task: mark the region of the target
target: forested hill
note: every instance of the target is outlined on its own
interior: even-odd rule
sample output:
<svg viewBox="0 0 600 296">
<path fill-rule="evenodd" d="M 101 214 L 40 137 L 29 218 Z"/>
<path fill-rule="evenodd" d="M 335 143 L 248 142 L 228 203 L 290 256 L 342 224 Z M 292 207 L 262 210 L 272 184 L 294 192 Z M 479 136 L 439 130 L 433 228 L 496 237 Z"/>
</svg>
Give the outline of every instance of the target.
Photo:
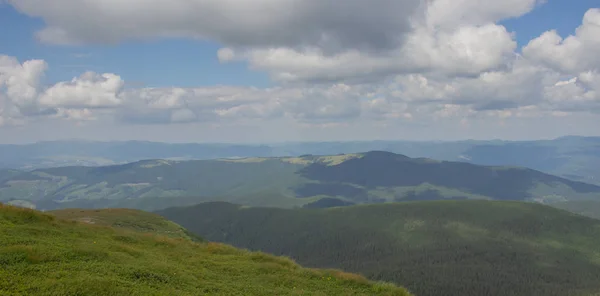
<svg viewBox="0 0 600 296">
<path fill-rule="evenodd" d="M 314 163 L 300 170 L 300 174 L 307 179 L 327 184 L 350 184 L 370 190 L 374 190 L 378 188 L 407 188 L 430 184 L 440 188 L 457 189 L 470 194 L 484 196 L 499 200 L 522 200 L 543 198 L 536 189 L 542 187 L 554 187 L 558 184 L 571 189 L 576 193 L 586 194 L 595 193 L 600 200 L 600 187 L 584 183 L 571 181 L 530 169 L 511 167 L 480 166 L 467 163 L 440 161 L 422 158 L 410 158 L 402 155 L 381 151 L 366 152 L 362 157 L 352 158 L 333 166 L 321 163 Z M 405 196 L 398 196 L 397 201 L 404 200 Z"/>
<path fill-rule="evenodd" d="M 236 246 L 292 257 L 302 264 L 314 267 L 333 267 L 363 274 L 370 279 L 392 281 L 407 287 L 417 295 L 426 296 L 458 295 L 465 296 L 509 296 L 588 295 L 600 292 L 600 221 L 539 204 L 516 202 L 478 201 L 436 201 L 354 206 L 325 209 L 285 209 L 244 207 L 226 203 L 208 203 L 186 208 L 173 208 L 157 212 L 209 240 L 229 243 Z"/>
<path fill-rule="evenodd" d="M 370 282 L 360 276 L 332 270 L 316 270 L 302 268 L 291 260 L 262 253 L 249 252 L 218 243 L 195 243 L 185 238 L 175 238 L 152 234 L 136 227 L 109 227 L 63 220 L 50 215 L 26 209 L 0 205 L 0 295 L 96 295 L 100 296 L 127 295 L 213 295 L 217 296 L 244 295 L 252 296 L 277 295 L 287 295 L 410 296 L 406 290 L 390 284 Z M 133 220 L 121 216 L 121 211 L 96 213 L 97 222 Z M 154 215 L 137 213 L 137 217 L 150 218 L 154 226 L 159 220 Z M 76 217 L 77 213 L 61 212 L 59 216 Z M 134 224 L 143 226 L 142 220 L 137 219 Z M 91 213 L 83 213 L 88 218 Z"/>
<path fill-rule="evenodd" d="M 154 210 L 175 206 L 191 205 L 208 201 L 224 201 L 253 206 L 267 206 L 287 208 L 308 206 L 313 207 L 346 204 L 363 204 L 388 202 L 454 199 L 483 199 L 533 201 L 548 203 L 575 200 L 600 200 L 600 187 L 560 178 L 525 168 L 482 166 L 459 162 L 438 161 L 424 158 L 411 158 L 394 153 L 373 151 L 365 153 L 324 156 L 307 155 L 302 157 L 226 159 L 193 161 L 149 160 L 122 165 L 99 167 L 66 167 L 41 169 L 30 172 L 6 171 L 0 175 L 0 201 L 47 210 L 63 208 L 131 208 Z"/>
</svg>

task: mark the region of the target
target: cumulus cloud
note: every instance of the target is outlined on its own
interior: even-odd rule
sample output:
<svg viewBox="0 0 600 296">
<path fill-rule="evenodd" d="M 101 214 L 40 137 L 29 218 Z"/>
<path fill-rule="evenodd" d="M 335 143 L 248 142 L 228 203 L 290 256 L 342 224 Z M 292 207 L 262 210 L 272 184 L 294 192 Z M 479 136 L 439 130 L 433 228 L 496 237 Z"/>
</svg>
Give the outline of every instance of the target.
<svg viewBox="0 0 600 296">
<path fill-rule="evenodd" d="M 398 120 L 402 120 L 409 121 L 413 119 L 413 116 L 410 111 L 407 103 L 403 102 L 395 102 L 388 99 L 384 97 L 378 97 L 376 98 L 369 99 L 361 101 L 361 106 L 362 114 L 364 117 L 377 122 L 384 122 Z"/>
<path fill-rule="evenodd" d="M 492 24 L 478 27 L 462 27 L 453 32 L 432 31 L 423 27 L 408 35 L 403 46 L 392 51 L 377 54 L 352 50 L 333 55 L 328 55 L 318 48 L 298 50 L 290 48 L 253 49 L 244 51 L 234 51 L 229 49 L 220 56 L 221 61 L 247 60 L 252 68 L 269 72 L 273 79 L 282 82 L 319 82 L 323 83 L 343 81 L 356 82 L 379 80 L 387 76 L 400 73 L 431 72 L 452 75 L 474 75 L 497 68 L 513 57 L 516 44 L 511 35 L 504 27 Z"/>
<path fill-rule="evenodd" d="M 584 16 L 582 24 L 576 30 L 575 35 L 571 35 L 563 39 L 555 30 L 551 30 L 544 33 L 539 37 L 530 41 L 528 45 L 523 48 L 523 53 L 526 57 L 562 72 L 566 72 L 575 74 L 600 68 L 600 41 L 600 8 L 595 8 L 587 11 Z"/>
<path fill-rule="evenodd" d="M 160 0 L 138 1 L 95 0 L 91 1 L 73 0 L 58 0 L 51 3 L 43 0 L 7 0 L 19 10 L 26 14 L 43 18 L 48 26 L 38 33 L 39 39 L 45 42 L 59 44 L 98 43 L 109 43 L 132 39 L 163 37 L 188 37 L 214 40 L 234 46 L 277 46 L 294 47 L 317 46 L 328 51 L 335 51 L 341 48 L 355 48 L 373 50 L 392 47 L 401 40 L 397 37 L 410 30 L 409 18 L 419 5 L 421 0 L 376 0 L 367 2 L 360 0 L 347 0 L 342 6 L 335 0 L 258 0 L 254 1 L 232 0 Z"/>
<path fill-rule="evenodd" d="M 596 72 L 583 72 L 578 76 L 568 80 L 560 81 L 552 85 L 547 86 L 544 90 L 544 95 L 550 105 L 551 104 L 556 109 L 564 111 L 589 111 L 600 112 L 600 75 Z"/>
<path fill-rule="evenodd" d="M 406 121 L 424 121 L 448 118 L 455 118 L 463 122 L 476 116 L 488 116 L 505 119 L 512 117 L 533 117 L 535 113 L 551 116 L 560 115 L 566 112 L 585 112 L 598 110 L 600 78 L 597 72 L 589 71 L 567 80 L 559 73 L 542 66 L 536 65 L 525 59 L 517 59 L 510 64 L 507 70 L 488 71 L 476 76 L 455 77 L 444 74 L 412 74 L 398 75 L 388 81 L 363 85 L 347 84 L 282 86 L 266 88 L 219 86 L 198 88 L 142 88 L 122 89 L 124 82 L 115 74 L 85 73 L 69 82 L 61 82 L 46 88 L 35 85 L 30 86 L 37 94 L 30 105 L 40 111 L 35 115 L 79 121 L 85 121 L 111 117 L 120 122 L 134 124 L 157 124 L 203 122 L 241 122 L 249 120 L 266 121 L 279 118 L 286 118 L 301 124 L 316 124 L 326 126 L 331 123 L 342 123 L 361 119 L 375 122 Z M 26 107 L 13 103 L 20 100 L 5 94 L 0 97 L 0 115 L 3 123 L 33 116 Z M 4 70 L 3 83 L 16 80 Z"/>
<path fill-rule="evenodd" d="M 515 0 L 493 1 L 459 0 L 433 0 L 430 4 L 425 13 L 425 19 L 428 26 L 443 29 L 452 29 L 466 24 L 471 25 L 483 25 L 496 22 L 504 19 L 522 16 L 530 11 L 537 5 L 544 3 L 544 0 Z"/>
<path fill-rule="evenodd" d="M 6 96 L 16 105 L 23 107 L 27 107 L 33 104 L 38 95 L 40 80 L 47 67 L 47 63 L 42 60 L 32 60 L 26 61 L 21 64 L 16 58 L 0 54 L 0 88 L 5 87 Z"/>
<path fill-rule="evenodd" d="M 441 72 L 460 75 L 475 75 L 501 66 L 517 47 L 512 35 L 495 22 L 503 19 L 520 16 L 533 9 L 541 0 L 520 0 L 498 1 L 462 0 L 458 3 L 447 0 L 349 0 L 340 5 L 334 0 L 260 0 L 251 2 L 240 0 L 151 0 L 147 1 L 59 0 L 50 3 L 40 0 L 8 0 L 19 10 L 29 15 L 43 18 L 48 26 L 37 34 L 42 41 L 59 44 L 98 43 L 111 43 L 130 39 L 176 37 L 208 39 L 225 45 L 216 53 L 219 61 L 247 60 L 253 68 L 269 72 L 276 81 L 299 82 L 343 82 L 373 80 L 389 75 L 416 72 Z"/>
<path fill-rule="evenodd" d="M 187 120 L 201 121 L 236 120 L 252 118 L 266 120 L 285 116 L 302 121 L 332 121 L 360 116 L 359 92 L 356 87 L 341 84 L 330 86 L 320 86 L 309 88 L 301 87 L 281 87 L 261 89 L 249 87 L 238 87 L 174 88 L 136 89 L 123 92 L 122 97 L 125 104 L 120 113 L 119 119 L 128 122 L 143 122 L 145 117 L 151 122 L 158 122 L 163 123 L 172 121 L 180 116 L 175 116 L 173 112 L 185 112 Z"/>
<path fill-rule="evenodd" d="M 18 108 L 12 104 L 12 102 L 6 97 L 0 93 L 0 127 L 7 126 L 22 124 L 22 116 Z"/>
<path fill-rule="evenodd" d="M 124 81 L 116 74 L 87 72 L 71 80 L 46 87 L 40 82 L 47 67 L 45 61 L 33 60 L 21 63 L 12 57 L 0 56 L 0 116 L 2 124 L 36 116 L 43 116 L 78 121 L 111 118 L 120 123 L 141 124 L 230 123 L 267 122 L 285 120 L 302 126 L 339 127 L 354 121 L 374 122 L 383 126 L 391 122 L 417 124 L 457 121 L 462 128 L 474 121 L 487 118 L 503 121 L 539 118 L 569 118 L 575 114 L 600 112 L 600 38 L 600 9 L 589 9 L 575 35 L 562 39 L 555 31 L 548 31 L 532 41 L 519 52 L 513 34 L 497 22 L 525 14 L 544 1 L 537 0 L 482 1 L 478 0 L 404 0 L 348 1 L 342 6 L 333 4 L 332 0 L 261 0 L 249 2 L 238 0 L 150 0 L 144 3 L 139 1 L 57 0 L 50 4 L 40 0 L 8 0 L 23 13 L 43 18 L 48 26 L 37 34 L 42 41 L 61 44 L 118 42 L 129 39 L 175 37 L 210 39 L 223 44 L 216 54 L 220 62 L 247 61 L 251 68 L 269 73 L 280 85 L 269 88 L 222 86 L 195 88 L 124 88 Z"/>
<path fill-rule="evenodd" d="M 600 66 L 600 37 L 600 9 L 596 8 L 586 11 L 582 23 L 576 30 L 575 34 L 563 39 L 554 29 L 544 33 L 539 37 L 532 40 L 523 48 L 523 55 L 532 62 L 536 63 L 541 67 L 545 67 L 552 70 L 554 74 L 548 83 L 544 84 L 543 96 L 546 100 L 546 105 L 559 110 L 558 112 L 585 111 L 600 112 L 600 106 Z"/>
<path fill-rule="evenodd" d="M 52 115 L 52 117 L 64 119 L 68 120 L 81 121 L 85 121 L 96 120 L 96 118 L 91 110 L 86 108 L 82 109 L 57 108 L 56 110 L 56 114 Z"/>
<path fill-rule="evenodd" d="M 278 98 L 267 100 L 263 103 L 256 103 L 252 104 L 240 105 L 229 108 L 216 109 L 215 113 L 224 118 L 231 118 L 233 119 L 246 118 L 267 119 L 279 117 L 284 115 L 284 107 Z"/>
<path fill-rule="evenodd" d="M 552 82 L 551 73 L 524 60 L 515 60 L 507 70 L 488 71 L 472 77 L 450 77 L 446 75 L 432 75 L 416 74 L 400 75 L 394 78 L 392 82 L 386 85 L 381 91 L 398 100 L 409 101 L 415 104 L 430 104 L 434 103 L 445 104 L 471 105 L 478 110 L 511 108 L 524 104 L 534 104 L 543 99 L 540 94 L 546 84 Z"/>
<path fill-rule="evenodd" d="M 76 78 L 74 78 L 69 82 L 61 82 L 54 85 L 47 89 L 39 98 L 39 104 L 43 106 L 52 107 L 68 107 L 75 108 L 90 107 L 94 108 L 115 106 L 122 103 L 118 96 L 119 93 L 123 87 L 124 82 L 118 75 L 112 74 L 99 74 L 92 72 L 87 72 Z"/>
</svg>

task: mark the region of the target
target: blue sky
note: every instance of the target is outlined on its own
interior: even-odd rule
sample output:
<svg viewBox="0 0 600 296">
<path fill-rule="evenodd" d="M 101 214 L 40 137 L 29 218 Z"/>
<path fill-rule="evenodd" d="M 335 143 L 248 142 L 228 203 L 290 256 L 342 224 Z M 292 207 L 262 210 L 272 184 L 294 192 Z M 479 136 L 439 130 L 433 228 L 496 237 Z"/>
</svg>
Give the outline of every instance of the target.
<svg viewBox="0 0 600 296">
<path fill-rule="evenodd" d="M 450 0 L 437 0 L 423 8 L 415 6 L 420 0 L 409 0 L 392 4 L 358 4 L 340 13 L 341 8 L 331 9 L 306 0 L 306 9 L 286 11 L 286 6 L 272 5 L 263 0 L 243 9 L 245 1 L 181 0 L 153 0 L 144 8 L 131 1 L 116 2 L 60 0 L 52 7 L 42 0 L 7 0 L 0 8 L 0 56 L 12 58 L 4 77 L 18 77 L 17 93 L 29 88 L 35 93 L 29 97 L 18 97 L 0 80 L 0 134 L 5 142 L 16 142 L 79 137 L 107 140 L 136 138 L 171 141 L 235 141 L 241 138 L 266 140 L 379 139 L 551 138 L 570 133 L 598 135 L 597 128 L 600 92 L 595 81 L 599 66 L 593 52 L 597 49 L 596 0 L 511 0 L 495 5 L 478 0 L 464 0 L 464 7 L 453 7 Z M 556 30 L 561 37 L 573 36 L 586 15 L 587 21 L 580 34 L 568 41 L 554 42 L 549 30 Z M 38 71 L 23 75 L 22 62 L 40 60 Z M 549 120 L 558 124 L 553 131 L 541 130 Z M 414 21 L 422 8 L 426 19 Z M 39 132 L 44 129 L 55 127 L 54 132 Z M 161 129 L 161 134 L 146 131 Z"/>
<path fill-rule="evenodd" d="M 558 31 L 561 36 L 567 36 L 574 33 L 574 30 L 581 24 L 581 20 L 586 11 L 594 7 L 598 7 L 598 2 L 594 0 L 548 0 L 547 2 L 522 17 L 508 20 L 501 22 L 511 31 L 517 32 L 517 40 L 520 45 L 526 45 L 532 39 L 538 36 L 542 33 L 550 29 L 554 29 Z"/>
<path fill-rule="evenodd" d="M 4 40 L 0 45 L 0 53 L 17 57 L 21 60 L 36 59 L 44 59 L 51 65 L 47 73 L 47 84 L 70 79 L 81 74 L 84 69 L 101 73 L 106 72 L 114 72 L 136 85 L 143 85 L 155 87 L 170 86 L 193 87 L 220 84 L 265 87 L 271 84 L 267 75 L 264 73 L 248 70 L 246 63 L 220 64 L 216 55 L 219 45 L 214 42 L 182 39 L 157 40 L 126 42 L 122 44 L 112 45 L 79 46 L 69 47 L 43 44 L 35 39 L 34 32 L 44 27 L 44 20 L 22 14 L 9 5 L 0 5 L 0 40 Z M 158 75 L 157 68 L 170 75 Z"/>
</svg>

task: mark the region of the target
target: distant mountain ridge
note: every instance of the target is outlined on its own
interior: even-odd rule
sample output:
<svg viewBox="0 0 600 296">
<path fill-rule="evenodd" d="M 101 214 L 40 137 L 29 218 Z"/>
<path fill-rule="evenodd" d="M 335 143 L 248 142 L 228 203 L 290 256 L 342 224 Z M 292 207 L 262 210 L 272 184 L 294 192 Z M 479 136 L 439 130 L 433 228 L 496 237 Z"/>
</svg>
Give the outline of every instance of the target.
<svg viewBox="0 0 600 296">
<path fill-rule="evenodd" d="M 421 158 L 415 159 L 389 152 L 379 151 L 367 152 L 364 157 L 351 159 L 332 167 L 317 163 L 300 170 L 300 174 L 307 179 L 335 184 L 349 183 L 372 189 L 381 188 L 408 187 L 419 186 L 426 183 L 441 187 L 465 189 L 471 193 L 489 197 L 500 200 L 508 200 L 536 198 L 530 191 L 532 182 L 539 182 L 544 185 L 550 186 L 554 183 L 562 183 L 572 188 L 576 193 L 598 193 L 600 187 L 585 183 L 572 181 L 524 168 L 498 167 L 480 166 L 467 163 L 438 161 Z"/>
<path fill-rule="evenodd" d="M 120 164 L 149 159 L 173 159 L 177 160 L 260 157 L 295 157 L 303 155 L 331 155 L 357 153 L 367 151 L 379 150 L 402 154 L 412 157 L 425 157 L 442 160 L 467 162 L 484 165 L 515 166 L 526 167 L 578 181 L 600 184 L 600 137 L 588 137 L 569 136 L 550 140 L 524 141 L 504 141 L 500 140 L 484 141 L 469 140 L 465 141 L 364 141 L 342 142 L 301 142 L 257 145 L 245 144 L 192 143 L 182 144 L 175 144 L 141 141 L 122 141 L 106 142 L 84 141 L 62 141 L 44 142 L 22 145 L 0 145 L 0 168 L 29 169 L 76 165 L 95 166 Z"/>
<path fill-rule="evenodd" d="M 485 199 L 531 201 L 548 203 L 575 200 L 600 200 L 600 186 L 568 180 L 526 168 L 482 166 L 460 162 L 439 161 L 425 158 L 410 158 L 406 156 L 382 151 L 362 153 L 322 156 L 306 155 L 301 157 L 255 158 L 180 161 L 168 160 L 148 160 L 120 165 L 97 167 L 68 167 L 50 168 L 18 173 L 11 171 L 0 174 L 5 179 L 0 182 L 0 201 L 42 209 L 122 207 L 153 210 L 175 206 L 191 205 L 208 201 L 227 201 L 251 206 L 296 207 L 324 207 L 340 204 L 347 205 L 420 200 L 461 199 Z"/>
</svg>

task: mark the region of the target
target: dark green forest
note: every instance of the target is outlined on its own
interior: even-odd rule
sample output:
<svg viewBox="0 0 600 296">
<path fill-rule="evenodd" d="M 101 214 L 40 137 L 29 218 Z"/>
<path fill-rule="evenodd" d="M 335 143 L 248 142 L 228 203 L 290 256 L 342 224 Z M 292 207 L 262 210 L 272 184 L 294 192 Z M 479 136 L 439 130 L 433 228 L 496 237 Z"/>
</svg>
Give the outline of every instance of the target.
<svg viewBox="0 0 600 296">
<path fill-rule="evenodd" d="M 419 296 L 466 295 L 530 296 L 541 295 L 587 295 L 600 291 L 600 221 L 538 204 L 514 202 L 468 201 L 437 201 L 355 206 L 321 209 L 303 209 L 249 208 L 221 202 L 204 204 L 185 208 L 173 208 L 157 212 L 208 240 L 229 243 L 235 246 L 289 256 L 305 266 L 328 268 L 340 268 L 346 271 L 360 273 L 373 280 L 391 281 L 404 286 Z"/>
</svg>

